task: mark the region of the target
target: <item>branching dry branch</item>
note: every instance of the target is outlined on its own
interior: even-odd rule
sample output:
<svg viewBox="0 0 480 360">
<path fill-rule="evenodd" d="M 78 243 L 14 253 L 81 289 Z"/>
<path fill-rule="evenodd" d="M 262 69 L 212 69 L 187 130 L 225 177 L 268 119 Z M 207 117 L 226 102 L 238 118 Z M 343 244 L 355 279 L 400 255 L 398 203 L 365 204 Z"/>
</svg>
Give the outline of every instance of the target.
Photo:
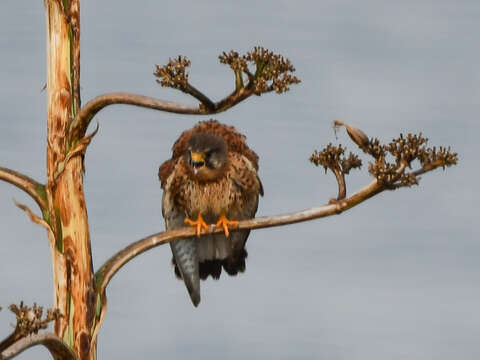
<svg viewBox="0 0 480 360">
<path fill-rule="evenodd" d="M 354 142 L 363 150 L 375 158 L 375 163 L 370 163 L 370 172 L 375 178 L 372 182 L 349 197 L 346 197 L 345 175 L 352 169 L 361 167 L 361 160 L 351 152 L 348 157 L 344 156 L 345 150 L 341 145 L 337 146 L 329 145 L 320 152 L 316 151 L 310 159 L 315 165 L 322 165 L 326 170 L 331 169 L 335 174 L 339 188 L 338 198 L 330 200 L 329 204 L 300 211 L 279 215 L 264 217 L 241 221 L 233 231 L 245 229 L 257 229 L 284 225 L 307 221 L 341 213 L 361 203 L 385 190 L 390 190 L 418 183 L 417 176 L 440 167 L 456 164 L 457 154 L 451 153 L 449 149 L 442 148 L 438 151 L 425 147 L 427 140 L 419 136 L 410 135 L 393 140 L 389 145 L 381 145 L 377 139 L 368 140 L 362 131 L 348 125 L 348 133 Z M 113 277 L 126 263 L 147 250 L 174 240 L 195 236 L 196 232 L 194 228 L 185 227 L 152 235 L 131 244 L 110 258 L 96 273 L 98 301 L 100 307 L 97 317 L 96 331 L 102 323 L 105 316 L 107 302 L 105 292 L 107 285 Z M 409 172 L 405 172 L 406 168 L 411 166 L 412 160 L 418 160 L 422 168 Z M 220 233 L 224 230 L 212 224 L 204 234 Z M 395 162 L 389 163 L 384 159 L 387 152 L 395 158 Z"/>
<path fill-rule="evenodd" d="M 44 185 L 41 184 L 27 176 L 15 171 L 6 168 L 0 167 L 0 180 L 3 180 L 19 188 L 24 191 L 33 198 L 40 208 L 43 211 L 47 209 L 46 200 L 45 189 Z"/>
<path fill-rule="evenodd" d="M 344 157 L 345 150 L 341 145 L 337 147 L 330 144 L 323 150 L 312 155 L 311 161 L 317 165 L 321 165 L 332 170 L 335 174 L 339 185 L 339 194 L 336 200 L 331 200 L 329 204 L 300 211 L 279 215 L 240 221 L 238 227 L 231 231 L 237 231 L 243 229 L 256 229 L 291 224 L 311 220 L 341 213 L 351 208 L 385 190 L 390 190 L 405 186 L 410 186 L 418 181 L 416 176 L 440 167 L 444 167 L 456 164 L 457 154 L 441 147 L 439 151 L 425 146 L 427 139 L 420 136 L 409 135 L 405 139 L 402 135 L 387 145 L 381 145 L 377 139 L 369 140 L 362 131 L 349 125 L 339 123 L 335 125 L 347 127 L 347 132 L 355 143 L 363 150 L 375 158 L 375 163 L 370 163 L 370 172 L 375 178 L 372 182 L 349 197 L 346 197 L 345 175 L 353 168 L 358 168 L 362 165 L 360 159 L 351 152 L 348 157 Z M 98 294 L 103 297 L 108 283 L 121 267 L 140 254 L 152 248 L 169 242 L 175 239 L 180 239 L 195 236 L 195 229 L 186 227 L 155 234 L 147 237 L 128 246 L 109 259 L 96 273 Z M 410 172 L 404 172 L 415 159 L 421 163 L 421 168 Z M 219 233 L 224 230 L 211 224 L 205 234 Z M 393 163 L 386 162 L 385 158 L 387 151 L 396 159 Z"/>
<path fill-rule="evenodd" d="M 220 62 L 229 65 L 235 74 L 235 90 L 218 102 L 213 102 L 206 95 L 189 83 L 189 78 L 187 70 L 191 63 L 186 57 L 180 56 L 169 60 L 168 64 L 162 66 L 156 65 L 155 75 L 162 86 L 174 88 L 192 96 L 201 103 L 197 106 L 187 106 L 140 95 L 125 93 L 109 93 L 95 98 L 86 104 L 79 112 L 70 126 L 69 142 L 74 143 L 83 137 L 92 119 L 100 110 L 109 105 L 116 104 L 126 104 L 149 108 L 173 113 L 188 114 L 214 114 L 222 112 L 230 108 L 251 96 L 274 91 L 278 93 L 282 93 L 288 90 L 290 85 L 300 83 L 299 79 L 291 74 L 296 71 L 288 59 L 261 47 L 255 47 L 252 51 L 240 57 L 236 51 L 224 52 L 219 58 Z M 256 68 L 251 70 L 249 66 Z"/>
<path fill-rule="evenodd" d="M 352 196 L 334 204 L 329 204 L 300 211 L 279 215 L 263 217 L 240 221 L 237 228 L 230 230 L 235 231 L 245 229 L 257 229 L 284 225 L 316 219 L 340 213 L 377 194 L 382 189 L 375 180 L 367 186 Z M 176 239 L 180 239 L 195 236 L 197 230 L 189 226 L 180 229 L 170 230 L 152 235 L 133 243 L 122 250 L 108 260 L 96 273 L 99 292 L 103 291 L 118 270 L 135 257 L 148 250 Z M 210 225 L 208 231 L 199 236 L 214 233 L 219 233 L 223 232 L 223 228 Z"/>
</svg>

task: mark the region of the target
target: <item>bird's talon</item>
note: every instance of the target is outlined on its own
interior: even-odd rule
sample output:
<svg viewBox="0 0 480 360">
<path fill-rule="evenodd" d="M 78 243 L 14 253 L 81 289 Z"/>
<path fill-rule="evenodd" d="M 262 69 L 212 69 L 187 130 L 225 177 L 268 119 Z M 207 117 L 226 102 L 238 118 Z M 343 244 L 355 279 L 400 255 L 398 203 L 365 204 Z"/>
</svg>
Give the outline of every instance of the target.
<svg viewBox="0 0 480 360">
<path fill-rule="evenodd" d="M 225 215 L 221 215 L 221 216 L 217 222 L 216 225 L 218 227 L 222 227 L 224 231 L 226 237 L 230 236 L 229 235 L 229 227 L 232 228 L 237 227 L 239 223 L 239 221 L 233 220 L 229 220 Z"/>
<path fill-rule="evenodd" d="M 198 219 L 194 221 L 188 218 L 186 218 L 184 222 L 189 225 L 193 227 L 196 227 L 196 235 L 198 236 L 202 235 L 201 234 L 202 227 L 206 232 L 208 229 L 208 227 L 200 213 L 197 218 Z"/>
</svg>

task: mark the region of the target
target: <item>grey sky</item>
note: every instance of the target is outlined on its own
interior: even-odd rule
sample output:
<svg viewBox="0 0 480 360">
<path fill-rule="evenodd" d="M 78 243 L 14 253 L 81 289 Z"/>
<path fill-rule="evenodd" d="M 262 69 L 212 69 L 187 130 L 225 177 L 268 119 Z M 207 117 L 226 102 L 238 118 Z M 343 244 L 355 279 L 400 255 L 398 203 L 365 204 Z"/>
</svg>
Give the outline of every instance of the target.
<svg viewBox="0 0 480 360">
<path fill-rule="evenodd" d="M 82 103 L 108 91 L 129 91 L 192 104 L 194 100 L 156 84 L 152 73 L 155 65 L 181 53 L 192 60 L 191 82 L 216 99 L 233 89 L 232 73 L 216 59 L 223 50 L 247 51 L 259 44 L 290 57 L 302 82 L 283 97 L 271 94 L 254 98 L 216 117 L 247 135 L 249 145 L 258 153 L 265 196 L 260 202 L 259 215 L 277 214 L 324 203 L 337 191 L 333 176 L 307 163 L 310 152 L 336 140 L 330 127 L 333 119 L 343 119 L 386 141 L 402 133 L 423 131 L 433 145 L 450 145 L 460 154 L 459 166 L 424 176 L 419 187 L 383 194 L 340 216 L 293 226 L 252 232 L 247 246 L 249 254 L 245 275 L 202 283 L 202 302 L 197 310 L 192 306 L 182 283 L 173 278 L 169 247 L 160 247 L 138 258 L 119 273 L 108 289 L 108 313 L 99 337 L 99 358 L 130 359 L 134 357 L 188 359 L 192 358 L 257 359 L 478 359 L 480 355 L 479 272 L 478 189 L 479 75 L 480 51 L 478 47 L 480 4 L 476 1 L 236 1 L 153 1 L 131 2 L 82 0 Z M 170 148 L 180 132 L 206 117 L 181 116 L 122 106 L 108 108 L 96 116 L 101 128 L 87 152 L 85 183 L 95 268 L 101 265 L 111 254 L 132 241 L 164 229 L 160 208 L 161 194 L 156 174 L 159 164 L 170 155 Z M 41 181 L 45 178 L 46 117 L 45 92 L 45 29 L 43 1 L 3 1 L 0 5 L 0 165 L 21 171 Z M 29 222 L 26 215 L 13 206 L 12 199 L 33 205 L 25 195 L 8 184 L 0 184 L 0 307 L 21 300 L 48 305 L 52 303 L 51 267 L 45 230 Z M 371 180 L 365 170 L 348 178 L 349 190 L 354 190 Z M 0 314 L 0 337 L 8 334 L 13 318 L 5 308 Z M 44 349 L 33 349 L 21 356 L 25 359 L 50 358 Z M 338 141 L 354 149 L 343 134 Z"/>
</svg>

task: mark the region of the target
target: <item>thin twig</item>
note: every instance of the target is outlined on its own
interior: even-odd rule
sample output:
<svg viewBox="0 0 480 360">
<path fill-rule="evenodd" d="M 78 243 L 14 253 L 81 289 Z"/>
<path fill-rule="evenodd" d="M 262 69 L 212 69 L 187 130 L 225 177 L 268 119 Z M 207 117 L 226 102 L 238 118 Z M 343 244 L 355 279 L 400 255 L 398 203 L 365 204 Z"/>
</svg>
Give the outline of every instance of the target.
<svg viewBox="0 0 480 360">
<path fill-rule="evenodd" d="M 42 333 L 40 334 L 33 334 L 18 340 L 0 354 L 0 360 L 6 360 L 11 359 L 18 355 L 29 348 L 39 345 L 45 346 L 50 352 L 54 359 L 71 360 L 76 360 L 77 358 L 70 348 L 56 335 L 52 333 Z"/>
<path fill-rule="evenodd" d="M 27 176 L 15 171 L 6 168 L 0 167 L 0 180 L 3 180 L 19 188 L 24 191 L 33 198 L 40 208 L 43 211 L 47 209 L 47 206 L 45 194 L 45 187 L 41 184 Z"/>
<path fill-rule="evenodd" d="M 212 101 L 204 94 L 193 86 L 187 83 L 187 85 L 184 90 L 185 93 L 189 94 L 201 102 L 208 110 L 213 111 L 215 108 L 215 103 Z"/>
<path fill-rule="evenodd" d="M 37 215 L 33 213 L 33 211 L 27 206 L 23 204 L 21 204 L 14 200 L 14 204 L 19 208 L 24 211 L 28 214 L 32 222 L 36 223 L 36 224 L 40 225 L 46 229 L 50 238 L 54 238 L 54 234 L 52 229 L 48 223 Z"/>
<path fill-rule="evenodd" d="M 345 174 L 340 168 L 336 167 L 330 170 L 334 171 L 333 172 L 336 178 L 338 185 L 338 195 L 336 201 L 341 200 L 345 198 L 346 196 L 346 189 Z"/>
</svg>

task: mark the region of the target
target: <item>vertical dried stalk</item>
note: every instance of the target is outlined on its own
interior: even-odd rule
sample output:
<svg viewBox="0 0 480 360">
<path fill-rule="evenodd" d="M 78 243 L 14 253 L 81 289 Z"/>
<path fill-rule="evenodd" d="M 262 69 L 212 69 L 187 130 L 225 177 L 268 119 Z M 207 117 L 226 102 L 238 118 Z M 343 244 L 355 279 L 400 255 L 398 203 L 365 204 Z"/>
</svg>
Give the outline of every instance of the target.
<svg viewBox="0 0 480 360">
<path fill-rule="evenodd" d="M 62 161 L 65 151 L 65 142 L 61 135 L 65 130 L 69 115 L 71 102 L 70 97 L 70 82 L 69 78 L 70 70 L 70 54 L 67 25 L 62 7 L 58 1 L 47 0 L 45 3 L 46 9 L 47 35 L 47 100 L 48 104 L 47 123 L 47 178 L 46 191 L 48 203 L 49 219 L 55 238 L 50 238 L 54 287 L 54 307 L 59 309 L 65 315 L 67 310 L 67 294 L 65 261 L 61 253 L 61 238 L 56 212 L 53 205 L 53 194 L 55 186 L 55 180 L 56 166 Z M 65 331 L 67 318 L 56 321 L 55 332 L 60 336 Z"/>
<path fill-rule="evenodd" d="M 47 83 L 48 105 L 47 180 L 46 190 L 48 203 L 48 218 L 54 234 L 50 240 L 54 282 L 54 307 L 60 310 L 64 317 L 56 321 L 54 328 L 55 333 L 67 343 L 77 354 L 80 359 L 95 357 L 95 351 L 91 351 L 91 332 L 95 308 L 95 291 L 87 215 L 83 191 L 82 159 L 80 155 L 72 157 L 66 162 L 66 155 L 69 149 L 67 132 L 70 124 L 80 106 L 79 85 L 79 0 L 64 1 L 54 0 L 46 0 L 47 37 Z"/>
</svg>

